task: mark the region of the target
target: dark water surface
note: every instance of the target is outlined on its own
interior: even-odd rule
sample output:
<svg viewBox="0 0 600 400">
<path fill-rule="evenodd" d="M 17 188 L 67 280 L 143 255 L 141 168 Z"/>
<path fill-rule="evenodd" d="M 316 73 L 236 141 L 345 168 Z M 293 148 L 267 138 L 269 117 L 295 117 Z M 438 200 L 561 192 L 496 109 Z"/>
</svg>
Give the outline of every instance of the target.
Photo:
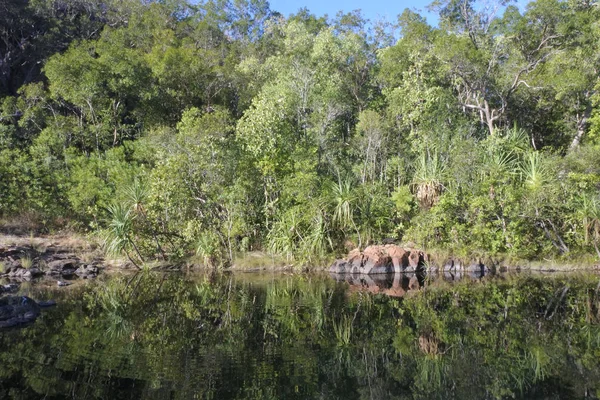
<svg viewBox="0 0 600 400">
<path fill-rule="evenodd" d="M 600 393 L 600 276 L 590 274 L 537 276 L 457 277 L 419 278 L 410 275 L 384 278 L 270 275 L 234 275 L 199 276 L 140 274 L 136 276 L 106 277 L 60 289 L 46 282 L 23 284 L 19 293 L 38 300 L 55 299 L 59 305 L 44 311 L 34 323 L 23 328 L 0 331 L 0 399 L 345 399 L 475 399 L 500 398 L 549 399 L 597 398 Z"/>
</svg>

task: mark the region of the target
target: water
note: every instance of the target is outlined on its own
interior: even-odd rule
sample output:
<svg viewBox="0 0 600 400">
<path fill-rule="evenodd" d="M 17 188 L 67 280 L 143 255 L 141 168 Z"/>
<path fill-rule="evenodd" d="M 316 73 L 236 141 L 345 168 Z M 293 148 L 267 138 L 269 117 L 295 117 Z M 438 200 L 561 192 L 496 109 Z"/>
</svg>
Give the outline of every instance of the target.
<svg viewBox="0 0 600 400">
<path fill-rule="evenodd" d="M 211 276 L 139 274 L 135 276 L 107 277 L 59 289 L 43 282 L 23 285 L 18 293 L 38 300 L 55 299 L 59 305 L 46 311 L 32 324 L 22 328 L 0 331 L 0 398 L 15 399 L 371 399 L 475 399 L 500 398 L 549 399 L 597 398 L 600 393 L 600 277 L 596 275 L 504 276 L 479 278 L 474 276 L 429 278 L 406 276 L 384 278 L 270 275 L 219 275 Z"/>
</svg>

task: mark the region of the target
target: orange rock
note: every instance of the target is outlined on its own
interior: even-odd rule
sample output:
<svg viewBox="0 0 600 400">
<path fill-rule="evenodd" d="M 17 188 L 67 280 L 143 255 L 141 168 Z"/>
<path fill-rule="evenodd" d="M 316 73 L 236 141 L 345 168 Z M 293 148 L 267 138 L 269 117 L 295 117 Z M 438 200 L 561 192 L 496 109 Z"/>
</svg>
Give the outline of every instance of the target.
<svg viewBox="0 0 600 400">
<path fill-rule="evenodd" d="M 395 245 L 385 245 L 385 249 L 387 253 L 391 258 L 395 272 L 401 272 L 408 264 L 408 252 L 399 246 Z"/>
</svg>

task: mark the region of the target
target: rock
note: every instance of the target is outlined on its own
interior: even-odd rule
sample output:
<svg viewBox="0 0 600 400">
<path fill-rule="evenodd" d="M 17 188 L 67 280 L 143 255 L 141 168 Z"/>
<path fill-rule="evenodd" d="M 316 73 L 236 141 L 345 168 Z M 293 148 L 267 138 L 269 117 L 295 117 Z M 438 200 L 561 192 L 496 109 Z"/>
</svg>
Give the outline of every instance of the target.
<svg viewBox="0 0 600 400">
<path fill-rule="evenodd" d="M 75 272 L 75 274 L 81 277 L 94 276 L 98 274 L 99 270 L 98 268 L 92 265 L 88 265 L 86 266 L 82 266 L 78 268 Z"/>
<path fill-rule="evenodd" d="M 74 254 L 66 252 L 61 252 L 57 253 L 47 254 L 47 260 L 50 261 L 55 261 L 64 260 L 62 261 L 71 260 L 78 260 L 76 256 Z"/>
<path fill-rule="evenodd" d="M 10 293 L 15 292 L 19 289 L 19 285 L 15 284 L 8 284 L 4 285 L 1 285 L 0 288 L 0 294 L 5 293 Z"/>
<path fill-rule="evenodd" d="M 416 250 L 412 249 L 414 250 L 411 250 L 408 256 L 408 265 L 405 269 L 405 271 L 410 272 L 415 272 L 423 268 L 424 261 L 423 260 L 423 252 Z"/>
<path fill-rule="evenodd" d="M 455 267 L 455 263 L 453 259 L 448 259 L 444 264 L 442 268 L 444 272 L 454 271 L 456 269 Z"/>
<path fill-rule="evenodd" d="M 53 300 L 48 300 L 50 301 L 42 301 L 38 302 L 39 307 L 44 308 L 53 307 L 51 306 L 56 306 L 57 303 Z"/>
<path fill-rule="evenodd" d="M 391 258 L 387 257 L 384 259 L 380 259 L 377 263 L 373 263 L 369 262 L 363 267 L 364 273 L 369 274 L 390 274 L 394 273 L 394 268 L 391 262 Z"/>
<path fill-rule="evenodd" d="M 478 262 L 473 262 L 466 267 L 465 270 L 468 272 L 475 272 L 479 273 L 482 272 L 484 265 L 477 261 Z"/>
<path fill-rule="evenodd" d="M 30 322 L 36 319 L 40 311 L 39 307 L 35 301 L 25 296 L 14 297 L 10 296 L 8 297 L 0 298 L 0 328 L 5 328 L 12 327 Z"/>
<path fill-rule="evenodd" d="M 346 270 L 348 269 L 348 262 L 344 260 L 340 259 L 335 261 L 330 268 L 329 271 L 333 273 L 338 273 L 342 274 L 350 271 Z M 79 272 L 81 268 L 76 271 L 76 275 L 80 275 Z"/>
<path fill-rule="evenodd" d="M 72 283 L 64 281 L 57 281 L 57 285 L 60 287 L 63 287 L 70 286 Z"/>
<path fill-rule="evenodd" d="M 369 246 L 361 253 L 359 249 L 355 249 L 350 252 L 345 260 L 337 260 L 330 268 L 330 272 L 335 273 L 374 274 L 385 274 L 405 272 L 418 272 L 424 269 L 430 256 L 419 250 L 408 250 L 394 244 L 387 244 L 385 245 L 373 245 Z"/>
<path fill-rule="evenodd" d="M 363 253 L 363 264 L 360 272 L 364 274 L 377 274 L 393 272 L 393 266 L 391 257 L 389 256 L 384 246 L 368 246 Z"/>
<path fill-rule="evenodd" d="M 63 271 L 66 269 L 70 269 L 75 270 L 77 269 L 79 264 L 79 260 L 74 258 L 69 258 L 71 259 L 61 259 L 50 261 L 48 264 L 48 269 L 52 270 L 56 270 Z"/>
<path fill-rule="evenodd" d="M 10 276 L 8 277 L 21 278 L 22 278 L 26 276 L 32 277 L 31 276 L 30 272 L 26 269 L 19 267 L 18 268 L 14 267 L 13 267 L 8 275 Z"/>
<path fill-rule="evenodd" d="M 394 272 L 402 272 L 408 264 L 408 257 L 409 253 L 404 249 L 399 246 L 395 245 L 386 245 L 385 249 L 387 253 L 391 259 Z"/>
<path fill-rule="evenodd" d="M 48 269 L 46 273 L 48 275 L 59 275 L 66 276 L 73 275 L 78 268 L 80 263 L 79 259 L 62 259 L 58 260 L 55 260 L 48 263 Z"/>
<path fill-rule="evenodd" d="M 37 303 L 31 298 L 24 296 L 9 296 L 7 297 L 0 298 L 0 328 L 9 328 L 18 326 L 33 322 L 39 316 L 41 307 L 45 307 L 57 304 L 53 301 L 47 302 Z"/>
<path fill-rule="evenodd" d="M 360 273 L 362 267 L 363 261 L 363 255 L 360 251 L 359 249 L 354 249 L 347 255 L 348 264 L 346 268 L 346 272 L 356 273 Z"/>
</svg>

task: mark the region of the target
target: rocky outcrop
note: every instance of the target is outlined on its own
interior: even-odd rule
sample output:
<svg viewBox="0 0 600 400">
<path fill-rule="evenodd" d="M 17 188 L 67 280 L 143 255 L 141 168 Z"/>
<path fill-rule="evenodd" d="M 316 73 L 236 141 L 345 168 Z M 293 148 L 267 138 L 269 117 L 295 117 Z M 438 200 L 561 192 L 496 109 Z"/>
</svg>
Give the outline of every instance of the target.
<svg viewBox="0 0 600 400">
<path fill-rule="evenodd" d="M 378 245 L 369 246 L 362 253 L 357 249 L 351 251 L 348 255 L 346 259 L 336 260 L 330 268 L 330 272 L 335 273 L 355 273 L 367 275 L 376 274 L 387 274 L 401 272 L 415 272 L 423 270 L 429 258 L 427 254 L 420 250 L 405 248 L 392 244 Z"/>
<path fill-rule="evenodd" d="M 484 275 L 490 272 L 489 266 L 484 263 L 481 259 L 474 259 L 469 262 L 464 262 L 457 258 L 449 258 L 442 264 L 442 272 L 447 273 L 466 272 L 475 275 Z"/>
<path fill-rule="evenodd" d="M 0 298 L 0 329 L 10 328 L 30 323 L 36 320 L 40 313 L 41 308 L 55 305 L 56 303 L 52 301 L 48 302 L 42 302 L 38 303 L 29 297 L 23 296 L 8 296 Z"/>
<path fill-rule="evenodd" d="M 44 275 L 52 276 L 53 278 L 68 277 L 75 275 L 86 279 L 96 277 L 101 269 L 102 259 L 96 259 L 90 263 L 85 263 L 68 249 L 66 248 L 51 245 L 42 249 L 37 249 L 31 246 L 22 246 L 0 247 L 0 276 L 4 276 L 15 279 L 28 280 Z"/>
<path fill-rule="evenodd" d="M 464 259 L 456 257 L 451 257 L 439 262 L 434 261 L 430 255 L 423 251 L 417 249 L 390 244 L 369 246 L 361 252 L 357 249 L 351 251 L 345 259 L 336 260 L 330 268 L 329 272 L 340 274 L 348 273 L 369 275 L 414 272 L 435 274 L 439 272 L 451 276 L 466 274 L 475 277 L 480 277 L 496 270 L 497 262 L 490 258 L 470 258 Z"/>
</svg>

